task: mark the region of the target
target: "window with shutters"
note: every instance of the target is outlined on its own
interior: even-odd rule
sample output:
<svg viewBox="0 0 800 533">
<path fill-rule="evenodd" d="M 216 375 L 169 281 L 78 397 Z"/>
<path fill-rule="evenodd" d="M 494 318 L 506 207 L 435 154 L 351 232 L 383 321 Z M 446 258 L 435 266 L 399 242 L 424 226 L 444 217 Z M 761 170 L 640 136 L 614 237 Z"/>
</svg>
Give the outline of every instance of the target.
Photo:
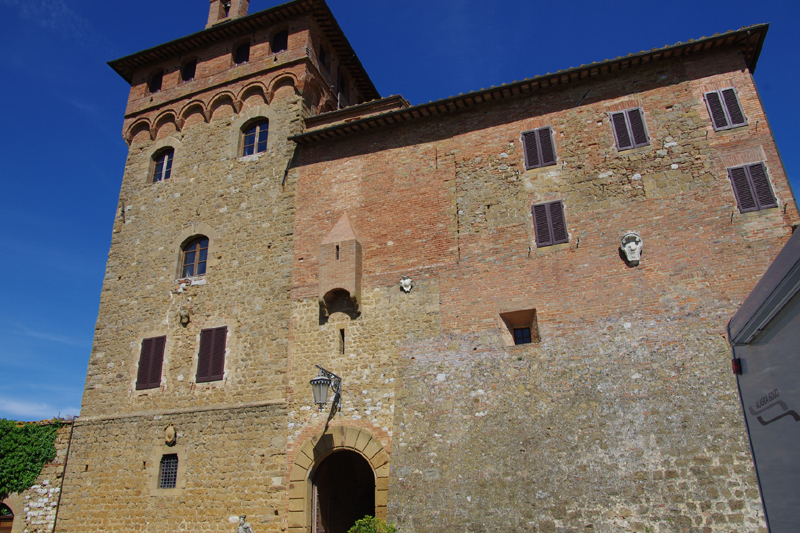
<svg viewBox="0 0 800 533">
<path fill-rule="evenodd" d="M 778 205 L 768 178 L 764 163 L 756 163 L 727 169 L 737 201 L 740 212 L 742 213 L 776 207 Z"/>
<path fill-rule="evenodd" d="M 539 204 L 532 206 L 532 213 L 536 238 L 537 247 L 544 247 L 568 242 L 568 234 L 566 226 L 562 201 L 555 201 L 553 202 Z"/>
<path fill-rule="evenodd" d="M 153 163 L 152 182 L 155 183 L 160 181 L 169 179 L 171 175 L 172 166 L 174 155 L 174 149 L 170 147 L 159 151 L 153 156 Z"/>
<path fill-rule="evenodd" d="M 611 122 L 615 137 L 617 149 L 621 151 L 649 145 L 649 138 L 645 124 L 643 112 L 640 108 L 633 108 L 624 111 L 611 113 Z"/>
<path fill-rule="evenodd" d="M 163 361 L 166 341 L 166 336 L 144 339 L 142 343 L 137 375 L 136 390 L 140 390 L 156 388 L 160 387 Z"/>
<path fill-rule="evenodd" d="M 553 138 L 552 128 L 548 126 L 525 132 L 522 133 L 522 141 L 525 160 L 525 168 L 530 169 L 555 165 L 556 161 L 556 156 Z"/>
<path fill-rule="evenodd" d="M 180 278 L 187 278 L 205 275 L 207 265 L 209 242 L 208 237 L 201 235 L 188 240 L 182 247 L 181 270 Z"/>
<path fill-rule="evenodd" d="M 705 99 L 710 116 L 715 130 L 718 131 L 730 129 L 742 126 L 747 124 L 736 91 L 733 87 L 705 93 Z"/>
<path fill-rule="evenodd" d="M 262 118 L 255 121 L 247 123 L 242 129 L 242 156 L 246 156 L 264 152 L 267 150 L 269 124 L 268 120 Z"/>
<path fill-rule="evenodd" d="M 207 382 L 221 380 L 224 374 L 225 352 L 226 346 L 227 326 L 217 328 L 205 329 L 201 331 L 196 382 Z"/>
</svg>

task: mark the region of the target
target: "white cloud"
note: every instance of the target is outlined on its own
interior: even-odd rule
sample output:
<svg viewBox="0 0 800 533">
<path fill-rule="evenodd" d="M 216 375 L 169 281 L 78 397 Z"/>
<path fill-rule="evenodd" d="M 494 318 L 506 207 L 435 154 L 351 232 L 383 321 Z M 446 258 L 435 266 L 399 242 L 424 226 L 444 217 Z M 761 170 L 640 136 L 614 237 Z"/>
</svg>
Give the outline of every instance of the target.
<svg viewBox="0 0 800 533">
<path fill-rule="evenodd" d="M 41 339 L 62 344 L 78 347 L 87 347 L 91 346 L 91 341 L 87 341 L 82 339 L 43 332 L 35 331 L 20 325 L 16 325 L 17 330 L 15 333 L 23 335 L 32 338 Z"/>
<path fill-rule="evenodd" d="M 59 415 L 63 417 L 75 415 L 79 414 L 80 408 L 69 407 L 65 408 L 57 408 L 45 403 L 40 402 L 11 400 L 6 398 L 0 397 L 0 416 L 5 416 L 11 419 L 28 420 L 41 420 L 53 418 Z"/>
</svg>

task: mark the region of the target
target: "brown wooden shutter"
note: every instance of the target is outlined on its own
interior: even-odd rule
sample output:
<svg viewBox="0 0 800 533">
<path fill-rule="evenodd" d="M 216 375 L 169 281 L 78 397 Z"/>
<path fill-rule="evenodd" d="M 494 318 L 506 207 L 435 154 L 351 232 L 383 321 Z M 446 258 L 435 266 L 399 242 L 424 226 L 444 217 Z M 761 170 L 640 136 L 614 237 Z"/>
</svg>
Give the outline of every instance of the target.
<svg viewBox="0 0 800 533">
<path fill-rule="evenodd" d="M 541 247 L 568 242 L 568 235 L 563 210 L 563 205 L 561 201 L 549 202 L 551 203 L 540 204 L 532 206 L 532 213 L 535 227 L 537 247 Z"/>
<path fill-rule="evenodd" d="M 223 378 L 224 372 L 224 362 L 227 330 L 227 326 L 217 328 L 201 330 L 200 346 L 198 355 L 197 382 L 205 382 L 219 380 Z"/>
<path fill-rule="evenodd" d="M 552 237 L 550 231 L 550 224 L 548 214 L 547 204 L 540 204 L 532 206 L 532 214 L 535 228 L 537 247 L 549 246 L 553 244 Z"/>
<path fill-rule="evenodd" d="M 568 242 L 568 234 L 565 222 L 563 210 L 563 205 L 561 201 L 549 203 L 548 206 L 550 216 L 553 242 L 553 244 L 558 244 Z"/>
<path fill-rule="evenodd" d="M 611 115 L 618 150 L 623 150 L 632 148 L 633 146 L 628 130 L 625 114 L 624 112 L 618 112 Z"/>
<path fill-rule="evenodd" d="M 706 100 L 713 125 L 715 130 L 726 129 L 729 125 L 728 120 L 724 111 L 722 101 L 718 93 L 715 91 L 713 92 L 706 93 Z"/>
<path fill-rule="evenodd" d="M 166 340 L 166 336 L 161 337 L 146 339 L 142 340 L 142 347 L 137 375 L 137 380 L 136 389 L 140 390 L 160 387 L 161 373 L 163 362 L 163 358 Z"/>
<path fill-rule="evenodd" d="M 737 127 L 746 124 L 746 121 L 737 96 L 735 89 L 731 88 L 721 90 L 730 121 L 730 127 Z"/>
<path fill-rule="evenodd" d="M 738 167 L 729 169 L 729 175 L 738 204 L 741 213 L 758 210 L 754 196 L 751 190 L 750 185 L 745 167 Z"/>
<path fill-rule="evenodd" d="M 633 146 L 636 147 L 648 145 L 649 142 L 641 109 L 636 108 L 627 111 L 630 126 L 633 139 Z"/>
<path fill-rule="evenodd" d="M 760 162 L 746 167 L 750 176 L 757 201 L 759 209 L 773 207 L 777 207 L 777 201 L 772 191 L 764 165 Z"/>
<path fill-rule="evenodd" d="M 536 168 L 540 166 L 540 162 L 537 144 L 536 131 L 532 131 L 523 134 L 522 139 L 524 147 L 525 159 L 525 165 L 526 169 Z"/>
<path fill-rule="evenodd" d="M 555 164 L 556 160 L 555 150 L 554 148 L 552 136 L 552 131 L 550 127 L 544 127 L 536 131 L 539 138 L 539 144 L 541 151 L 541 166 L 547 166 Z"/>
</svg>

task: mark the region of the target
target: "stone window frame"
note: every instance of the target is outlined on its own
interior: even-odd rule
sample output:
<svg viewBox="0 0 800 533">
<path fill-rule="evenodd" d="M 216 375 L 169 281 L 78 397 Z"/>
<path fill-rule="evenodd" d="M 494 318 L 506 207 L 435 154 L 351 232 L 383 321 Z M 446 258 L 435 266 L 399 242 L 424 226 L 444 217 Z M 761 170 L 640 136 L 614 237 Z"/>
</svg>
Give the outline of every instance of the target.
<svg viewBox="0 0 800 533">
<path fill-rule="evenodd" d="M 242 125 L 241 131 L 239 157 L 247 157 L 269 152 L 269 119 L 262 117 L 256 117 Z M 253 152 L 249 154 L 244 153 L 248 145 L 246 143 L 251 129 L 253 130 L 252 135 L 254 136 L 253 141 Z M 266 130 L 266 135 L 265 146 L 263 150 L 259 150 L 258 147 L 263 142 L 259 140 L 261 135 Z"/>
<path fill-rule="evenodd" d="M 274 142 L 281 137 L 276 132 L 276 128 L 280 129 L 280 124 L 278 118 L 271 108 L 267 103 L 262 105 L 254 106 L 241 111 L 237 118 L 230 125 L 228 135 L 228 157 L 234 160 L 245 161 L 256 160 L 263 156 L 272 152 L 274 148 Z M 243 156 L 243 143 L 244 137 L 243 132 L 246 125 L 251 124 L 258 120 L 264 120 L 268 121 L 270 132 L 267 149 L 265 152 L 255 153 L 251 155 Z"/>
<path fill-rule="evenodd" d="M 501 328 L 501 336 L 506 347 L 523 346 L 528 346 L 538 344 L 541 340 L 538 324 L 538 316 L 536 308 L 529 308 L 527 309 L 517 309 L 499 313 Z M 518 344 L 515 341 L 515 336 L 514 331 L 521 328 L 530 328 L 530 343 Z"/>
<path fill-rule="evenodd" d="M 170 179 L 172 175 L 172 170 L 175 158 L 175 149 L 170 146 L 166 146 L 153 153 L 151 157 L 150 172 L 151 183 L 156 183 Z M 160 169 L 158 165 L 162 165 Z"/>
<path fill-rule="evenodd" d="M 193 222 L 190 226 L 183 231 L 181 233 L 173 244 L 173 251 L 175 259 L 175 264 L 174 269 L 176 281 L 191 280 L 203 278 L 207 277 L 210 271 L 219 264 L 219 248 L 220 238 L 218 232 L 208 225 L 201 222 Z M 206 269 L 206 273 L 201 276 L 195 276 L 188 278 L 181 278 L 183 263 L 183 249 L 186 243 L 190 242 L 194 238 L 201 235 L 207 237 L 209 241 Z"/>
<path fill-rule="evenodd" d="M 143 162 L 139 173 L 145 176 L 147 185 L 156 185 L 173 181 L 180 175 L 180 171 L 182 167 L 180 155 L 181 155 L 183 146 L 181 141 L 174 137 L 169 136 L 154 143 L 148 151 L 149 155 L 146 162 Z M 156 182 L 153 181 L 154 174 L 157 158 L 168 149 L 172 149 L 173 153 L 171 170 L 170 176 L 168 180 L 162 179 Z"/>
<path fill-rule="evenodd" d="M 204 277 L 208 269 L 208 258 L 210 243 L 210 238 L 203 234 L 199 234 L 193 236 L 189 239 L 181 246 L 180 279 L 188 279 Z M 187 254 L 194 254 L 191 263 L 187 263 Z M 192 274 L 187 276 L 185 272 L 188 267 L 192 267 Z M 201 260 L 201 252 L 205 251 L 205 258 Z"/>
<path fill-rule="evenodd" d="M 187 453 L 187 446 L 184 444 L 171 446 L 167 445 L 155 446 L 147 461 L 148 490 L 151 496 L 178 496 L 182 495 L 186 487 Z M 161 458 L 165 455 L 171 455 L 175 453 L 178 457 L 178 469 L 175 488 L 160 488 L 160 470 Z"/>
</svg>

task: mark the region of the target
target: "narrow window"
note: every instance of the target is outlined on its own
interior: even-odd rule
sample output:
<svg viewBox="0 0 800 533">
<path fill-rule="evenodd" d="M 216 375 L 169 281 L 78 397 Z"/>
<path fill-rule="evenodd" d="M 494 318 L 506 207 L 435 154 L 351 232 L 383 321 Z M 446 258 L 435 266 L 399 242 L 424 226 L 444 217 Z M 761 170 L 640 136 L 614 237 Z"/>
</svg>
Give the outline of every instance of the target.
<svg viewBox="0 0 800 533">
<path fill-rule="evenodd" d="M 552 202 L 540 204 L 532 206 L 532 212 L 536 236 L 537 247 L 543 247 L 568 242 L 568 234 L 564 218 L 563 205 L 561 201 L 556 201 Z"/>
<path fill-rule="evenodd" d="M 764 164 L 758 163 L 727 169 L 737 201 L 740 212 L 756 211 L 768 208 L 777 207 L 777 201 L 773 193 Z"/>
<path fill-rule="evenodd" d="M 639 107 L 611 114 L 611 119 L 615 136 L 617 148 L 620 151 L 639 147 L 649 145 L 649 140 L 642 111 Z"/>
<path fill-rule="evenodd" d="M 150 93 L 154 93 L 158 92 L 162 89 L 163 73 L 159 72 L 152 75 L 148 83 L 148 88 Z"/>
<path fill-rule="evenodd" d="M 207 382 L 221 380 L 224 374 L 225 350 L 226 346 L 227 326 L 222 327 L 202 330 L 201 333 L 196 382 Z"/>
<path fill-rule="evenodd" d="M 523 150 L 525 155 L 525 168 L 529 169 L 554 165 L 556 162 L 556 155 L 553 140 L 552 129 L 550 126 L 522 133 Z"/>
<path fill-rule="evenodd" d="M 281 31 L 274 36 L 271 45 L 272 53 L 275 53 L 287 50 L 288 48 L 288 31 Z"/>
<path fill-rule="evenodd" d="M 176 487 L 178 468 L 178 454 L 166 454 L 162 456 L 160 463 L 159 478 L 159 489 L 171 489 Z"/>
<path fill-rule="evenodd" d="M 250 43 L 244 43 L 237 47 L 235 51 L 234 57 L 234 61 L 236 65 L 237 65 L 249 62 L 250 50 Z"/>
<path fill-rule="evenodd" d="M 222 3 L 223 8 L 225 17 L 228 17 L 230 13 L 231 4 L 231 0 L 223 0 Z"/>
<path fill-rule="evenodd" d="M 336 260 L 339 260 L 340 256 L 340 249 L 339 245 L 336 245 L 335 250 Z"/>
<path fill-rule="evenodd" d="M 182 249 L 182 259 L 181 278 L 186 278 L 204 275 L 206 272 L 207 259 L 209 242 L 208 238 L 204 236 L 200 236 L 188 242 Z"/>
<path fill-rule="evenodd" d="M 255 153 L 261 153 L 267 151 L 268 131 L 268 120 L 264 120 L 255 123 L 243 130 L 243 147 L 242 156 L 251 155 Z"/>
<path fill-rule="evenodd" d="M 528 344 L 532 342 L 531 337 L 531 327 L 522 327 L 520 328 L 514 328 L 514 341 L 515 345 Z"/>
<path fill-rule="evenodd" d="M 320 63 L 327 72 L 330 68 L 329 58 L 327 50 L 323 45 L 320 45 L 319 50 L 319 59 Z"/>
<path fill-rule="evenodd" d="M 345 331 L 343 328 L 339 330 L 340 332 L 340 352 L 341 354 L 345 354 Z"/>
<path fill-rule="evenodd" d="M 747 124 L 735 88 L 727 88 L 722 90 L 705 93 L 705 98 L 710 116 L 715 130 L 717 131 L 735 128 Z"/>
<path fill-rule="evenodd" d="M 171 171 L 174 153 L 174 149 L 170 148 L 159 152 L 154 156 L 154 160 L 152 179 L 153 183 L 164 180 L 169 179 L 171 175 Z"/>
<path fill-rule="evenodd" d="M 166 340 L 166 336 L 162 336 L 154 338 L 144 339 L 142 343 L 137 378 L 136 389 L 141 390 L 155 388 L 160 386 L 164 353 Z"/>
<path fill-rule="evenodd" d="M 185 64 L 184 65 L 181 71 L 181 78 L 183 82 L 187 82 L 193 80 L 196 74 L 197 60 L 193 59 Z"/>
</svg>

